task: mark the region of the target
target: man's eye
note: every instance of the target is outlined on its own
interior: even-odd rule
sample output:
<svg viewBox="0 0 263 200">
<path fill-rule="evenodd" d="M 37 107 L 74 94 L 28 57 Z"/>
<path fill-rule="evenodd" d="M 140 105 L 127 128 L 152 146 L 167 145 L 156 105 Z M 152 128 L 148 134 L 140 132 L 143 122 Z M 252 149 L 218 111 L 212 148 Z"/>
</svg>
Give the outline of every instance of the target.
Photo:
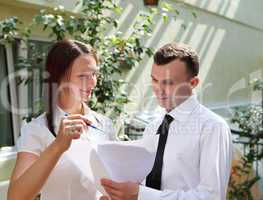
<svg viewBox="0 0 263 200">
<path fill-rule="evenodd" d="M 156 79 L 152 79 L 152 82 L 156 83 L 158 81 Z"/>
</svg>

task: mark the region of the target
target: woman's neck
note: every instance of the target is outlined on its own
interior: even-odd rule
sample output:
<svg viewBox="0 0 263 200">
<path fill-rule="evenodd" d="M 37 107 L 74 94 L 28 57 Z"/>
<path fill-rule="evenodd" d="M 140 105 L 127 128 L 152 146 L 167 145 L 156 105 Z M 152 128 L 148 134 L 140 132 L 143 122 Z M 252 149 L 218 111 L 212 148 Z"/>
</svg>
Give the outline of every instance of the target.
<svg viewBox="0 0 263 200">
<path fill-rule="evenodd" d="M 60 95 L 57 102 L 57 105 L 63 110 L 67 113 L 74 114 L 85 114 L 83 113 L 84 111 L 82 102 L 78 102 L 75 100 L 71 100 L 71 98 L 69 97 L 65 97 L 62 95 Z"/>
</svg>

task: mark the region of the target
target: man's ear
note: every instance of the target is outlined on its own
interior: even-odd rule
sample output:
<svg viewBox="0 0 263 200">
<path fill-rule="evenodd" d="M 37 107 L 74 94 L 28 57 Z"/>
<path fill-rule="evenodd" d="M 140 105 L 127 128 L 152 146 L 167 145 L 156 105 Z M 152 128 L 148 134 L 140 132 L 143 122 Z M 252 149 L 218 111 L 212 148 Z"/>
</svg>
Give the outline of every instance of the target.
<svg viewBox="0 0 263 200">
<path fill-rule="evenodd" d="M 191 88 L 194 89 L 199 83 L 199 78 L 196 76 L 194 76 L 190 81 Z"/>
</svg>

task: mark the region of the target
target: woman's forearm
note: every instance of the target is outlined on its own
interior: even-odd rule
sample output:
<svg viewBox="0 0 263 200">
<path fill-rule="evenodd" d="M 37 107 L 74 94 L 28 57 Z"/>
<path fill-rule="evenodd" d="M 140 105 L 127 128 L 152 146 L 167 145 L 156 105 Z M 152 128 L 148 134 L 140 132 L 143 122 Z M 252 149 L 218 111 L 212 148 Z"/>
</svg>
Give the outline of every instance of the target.
<svg viewBox="0 0 263 200">
<path fill-rule="evenodd" d="M 11 180 L 8 193 L 8 200 L 30 200 L 35 198 L 40 191 L 45 182 L 58 161 L 63 152 L 56 144 L 56 142 L 53 142 L 40 156 L 21 176 L 12 180 Z"/>
</svg>

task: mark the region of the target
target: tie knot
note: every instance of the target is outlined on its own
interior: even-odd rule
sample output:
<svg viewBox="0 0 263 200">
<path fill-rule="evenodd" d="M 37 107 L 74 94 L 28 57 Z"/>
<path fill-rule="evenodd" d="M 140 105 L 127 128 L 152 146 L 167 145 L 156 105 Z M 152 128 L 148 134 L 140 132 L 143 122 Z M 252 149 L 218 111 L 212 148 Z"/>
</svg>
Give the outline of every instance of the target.
<svg viewBox="0 0 263 200">
<path fill-rule="evenodd" d="M 165 124 L 169 125 L 174 119 L 171 115 L 167 114 L 166 114 L 163 121 Z"/>
<path fill-rule="evenodd" d="M 166 114 L 161 124 L 158 129 L 157 134 L 168 134 L 168 130 L 171 122 L 172 122 L 174 118 L 171 116 L 167 114 Z"/>
</svg>

